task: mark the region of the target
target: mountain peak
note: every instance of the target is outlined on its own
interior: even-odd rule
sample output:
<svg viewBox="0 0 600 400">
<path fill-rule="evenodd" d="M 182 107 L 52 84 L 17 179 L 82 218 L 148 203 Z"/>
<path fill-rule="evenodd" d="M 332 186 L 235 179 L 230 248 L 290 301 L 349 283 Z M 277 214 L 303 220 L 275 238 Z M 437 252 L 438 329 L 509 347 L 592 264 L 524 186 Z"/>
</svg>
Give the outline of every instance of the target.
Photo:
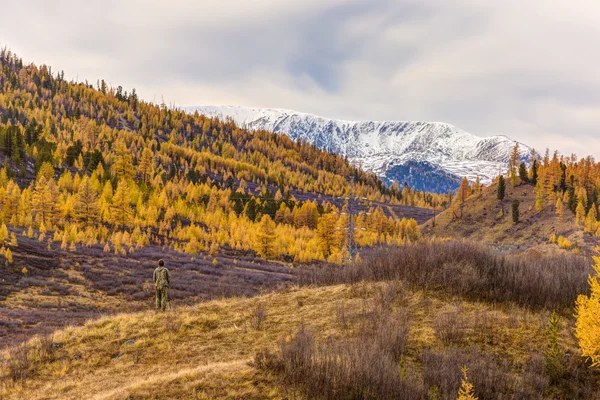
<svg viewBox="0 0 600 400">
<path fill-rule="evenodd" d="M 338 120 L 286 109 L 244 107 L 240 106 L 201 106 L 197 107 L 183 107 L 186 112 L 195 112 L 222 119 L 231 118 L 238 124 L 250 129 L 265 130 L 286 134 L 292 138 L 305 140 L 329 151 L 347 156 L 365 169 L 373 171 L 389 184 L 395 181 L 406 182 L 416 189 L 438 192 L 445 192 L 456 188 L 464 175 L 473 182 L 478 176 L 485 185 L 491 183 L 493 177 L 505 170 L 513 148 L 517 142 L 503 135 L 479 137 L 444 122 L 404 121 L 363 121 Z M 521 144 L 521 158 L 526 161 L 531 151 L 529 147 Z"/>
</svg>

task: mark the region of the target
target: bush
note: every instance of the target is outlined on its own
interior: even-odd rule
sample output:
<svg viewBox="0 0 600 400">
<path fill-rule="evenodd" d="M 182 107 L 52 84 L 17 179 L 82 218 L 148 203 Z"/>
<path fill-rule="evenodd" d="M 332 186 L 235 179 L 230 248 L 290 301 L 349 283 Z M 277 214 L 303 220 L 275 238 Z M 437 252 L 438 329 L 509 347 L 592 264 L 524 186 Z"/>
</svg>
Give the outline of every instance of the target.
<svg viewBox="0 0 600 400">
<path fill-rule="evenodd" d="M 423 399 L 424 393 L 418 379 L 413 379 L 409 372 L 399 374 L 399 363 L 372 341 L 367 341 L 360 338 L 327 342 L 318 347 L 312 333 L 301 325 L 292 340 L 282 342 L 280 348 L 281 362 L 265 361 L 269 357 L 262 357 L 261 365 L 281 366 L 281 370 L 288 381 L 302 390 L 307 398 L 318 399 L 411 399 Z"/>
<path fill-rule="evenodd" d="M 499 256 L 486 247 L 473 243 L 462 241 L 409 244 L 378 250 L 364 255 L 362 261 L 342 267 L 330 265 L 301 272 L 299 276 L 301 284 L 318 284 L 357 283 L 363 281 L 406 281 L 409 285 L 422 289 L 436 289 L 475 300 L 516 303 L 520 305 L 535 308 L 570 308 L 580 293 L 589 293 L 587 277 L 591 270 L 589 260 L 585 257 L 572 254 L 565 254 L 539 257 L 519 256 Z"/>
<path fill-rule="evenodd" d="M 463 317 L 461 313 L 461 308 L 456 308 L 458 309 L 443 312 L 438 315 L 437 318 L 433 320 L 433 324 L 435 335 L 444 345 L 449 346 L 455 344 L 459 344 L 463 341 L 466 334 L 466 325 Z"/>
<path fill-rule="evenodd" d="M 250 322 L 253 329 L 260 330 L 262 329 L 263 325 L 267 318 L 267 311 L 266 307 L 263 303 L 259 303 L 252 313 Z"/>
<path fill-rule="evenodd" d="M 515 398 L 526 399 L 540 397 L 543 393 L 533 393 L 516 379 L 511 373 L 508 365 L 497 361 L 489 354 L 474 348 L 461 349 L 454 348 L 440 351 L 424 350 L 422 356 L 423 370 L 423 381 L 425 389 L 429 391 L 436 387 L 441 399 L 456 399 L 461 384 L 462 376 L 461 370 L 466 367 L 469 372 L 469 380 L 474 386 L 475 395 L 481 399 L 511 399 Z M 518 391 L 521 395 L 517 396 Z"/>
</svg>

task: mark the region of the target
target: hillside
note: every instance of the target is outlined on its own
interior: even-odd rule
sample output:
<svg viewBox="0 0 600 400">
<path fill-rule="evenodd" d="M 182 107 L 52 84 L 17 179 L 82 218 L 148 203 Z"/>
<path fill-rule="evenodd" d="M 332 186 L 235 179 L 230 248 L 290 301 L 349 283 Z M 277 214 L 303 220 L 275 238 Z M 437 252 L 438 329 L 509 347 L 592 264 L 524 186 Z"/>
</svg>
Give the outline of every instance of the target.
<svg viewBox="0 0 600 400">
<path fill-rule="evenodd" d="M 499 170 L 505 170 L 513 148 L 517 142 L 503 136 L 478 137 L 445 123 L 435 122 L 391 121 L 351 121 L 335 120 L 289 110 L 275 109 L 262 109 L 228 106 L 218 106 L 184 107 L 187 112 L 195 112 L 223 119 L 229 118 L 248 129 L 267 130 L 288 135 L 295 139 L 301 139 L 322 149 L 345 156 L 357 163 L 367 170 L 373 171 L 390 186 L 394 181 L 407 182 L 414 189 L 439 193 L 445 193 L 458 187 L 464 175 L 474 182 L 478 176 L 484 184 L 489 184 Z M 520 143 L 522 160 L 527 161 L 532 150 Z"/>
<path fill-rule="evenodd" d="M 192 255 L 219 255 L 220 249 L 250 251 L 263 258 L 299 263 L 322 261 L 341 262 L 345 257 L 345 237 L 337 235 L 323 247 L 320 230 L 344 230 L 347 224 L 347 207 L 355 206 L 369 215 L 357 221 L 357 244 L 366 247 L 384 243 L 398 243 L 419 236 L 412 215 L 422 222 L 430 212 L 417 209 L 444 198 L 397 187 L 389 188 L 372 173 L 365 172 L 340 156 L 328 153 L 312 145 L 270 132 L 244 129 L 233 123 L 196 114 L 192 115 L 138 99 L 135 89 L 111 88 L 101 79 L 94 84 L 64 80 L 64 72 L 55 73 L 47 65 L 26 64 L 9 50 L 3 48 L 0 52 L 0 193 L 0 241 L 9 240 L 5 225 L 45 242 L 58 242 L 63 250 L 100 245 L 106 253 L 128 254 L 148 245 L 162 246 Z M 348 198 L 361 198 L 360 205 L 346 204 Z M 9 260 L 4 246 L 0 255 Z"/>
<path fill-rule="evenodd" d="M 515 306 L 512 301 L 498 302 L 480 301 L 450 294 L 447 289 L 458 288 L 450 283 L 426 291 L 408 286 L 399 281 L 316 287 L 297 287 L 249 299 L 232 298 L 176 308 L 166 313 L 138 312 L 95 319 L 80 327 L 69 327 L 40 342 L 35 340 L 28 345 L 9 349 L 5 353 L 6 361 L 1 369 L 4 385 L 1 393 L 4 399 L 156 399 L 199 398 L 222 399 L 349 398 L 357 390 L 375 390 L 370 397 L 364 393 L 358 398 L 377 398 L 376 393 L 396 393 L 393 398 L 426 399 L 436 390 L 441 399 L 456 399 L 462 367 L 468 367 L 479 398 L 562 399 L 567 392 L 572 399 L 596 398 L 599 376 L 587 370 L 579 357 L 575 341 L 570 332 L 571 314 L 559 317 L 557 329 L 564 372 L 556 376 L 547 374 L 542 351 L 547 345 L 548 308 L 537 309 L 527 305 Z M 342 364 L 357 369 L 337 379 L 303 380 L 304 362 L 334 355 L 337 350 L 342 358 L 358 356 L 352 364 Z M 444 264 L 448 271 L 458 268 L 468 275 L 470 257 L 488 258 L 468 245 L 443 247 L 424 252 L 422 247 L 409 254 L 438 258 L 452 257 L 455 261 Z M 549 270 L 559 272 L 563 280 L 577 282 L 576 286 L 585 285 L 586 270 L 580 270 L 581 259 L 554 259 Z M 541 283 L 537 286 L 528 285 L 522 294 L 540 293 L 552 302 L 569 302 L 571 295 Z M 329 385 L 345 385 L 349 375 L 363 383 L 351 385 L 335 396 L 328 398 Z M 578 274 L 565 273 L 564 262 L 578 268 Z M 426 257 L 417 262 L 422 267 L 437 262 Z M 397 358 L 388 365 L 388 351 Z M 313 371 L 325 373 L 316 363 Z M 29 362 L 18 355 L 27 353 Z M 311 390 L 318 390 L 319 396 L 311 395 Z M 543 265 L 551 260 L 539 260 Z"/>
<path fill-rule="evenodd" d="M 555 202 L 547 201 L 541 211 L 536 210 L 536 193 L 533 185 L 521 182 L 514 186 L 507 182 L 505 198 L 502 202 L 497 199 L 498 181 L 469 196 L 461 207 L 459 197 L 455 198 L 453 207 L 437 215 L 434 222 L 432 218 L 421 226 L 425 236 L 463 238 L 487 244 L 501 251 L 515 252 L 533 248 L 543 252 L 559 250 L 559 245 L 551 242 L 552 237 L 564 237 L 572 244 L 571 250 L 578 249 L 589 255 L 594 254 L 594 249 L 600 242 L 598 237 L 584 231 L 585 225 L 576 221 L 576 215 L 567 208 L 563 207 L 563 215 L 558 215 Z M 513 221 L 511 207 L 514 199 L 519 201 L 520 221 L 516 225 Z"/>
</svg>

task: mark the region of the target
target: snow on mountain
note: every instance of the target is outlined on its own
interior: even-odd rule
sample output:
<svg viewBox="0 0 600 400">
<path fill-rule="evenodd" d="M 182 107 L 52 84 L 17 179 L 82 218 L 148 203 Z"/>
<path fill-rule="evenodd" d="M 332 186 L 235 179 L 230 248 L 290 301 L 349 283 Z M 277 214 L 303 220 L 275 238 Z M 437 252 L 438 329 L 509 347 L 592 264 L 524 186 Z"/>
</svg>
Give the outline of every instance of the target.
<svg viewBox="0 0 600 400">
<path fill-rule="evenodd" d="M 184 107 L 185 111 L 192 113 L 196 111 L 207 116 L 225 119 L 230 118 L 241 126 L 253 130 L 266 130 L 289 135 L 292 139 L 303 139 L 327 151 L 347 156 L 365 169 L 373 171 L 389 184 L 398 179 L 399 183 L 407 182 L 417 189 L 441 192 L 456 188 L 464 175 L 473 182 L 478 175 L 483 183 L 490 183 L 493 177 L 506 170 L 508 160 L 516 142 L 504 136 L 478 137 L 446 123 L 435 122 L 379 121 L 354 121 L 336 120 L 284 109 L 262 109 L 233 106 L 202 106 L 198 107 Z M 520 143 L 522 160 L 527 160 L 531 149 Z M 427 174 L 427 180 L 414 174 Z"/>
</svg>

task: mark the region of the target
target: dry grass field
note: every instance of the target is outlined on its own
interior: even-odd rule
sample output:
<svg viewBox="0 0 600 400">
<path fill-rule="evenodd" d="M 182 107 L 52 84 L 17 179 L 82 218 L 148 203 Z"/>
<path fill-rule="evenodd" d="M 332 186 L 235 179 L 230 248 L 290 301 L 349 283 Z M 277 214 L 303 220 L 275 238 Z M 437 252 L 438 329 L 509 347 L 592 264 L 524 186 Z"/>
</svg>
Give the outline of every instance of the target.
<svg viewBox="0 0 600 400">
<path fill-rule="evenodd" d="M 363 276 L 354 283 L 296 286 L 251 298 L 237 297 L 177 307 L 165 313 L 150 311 L 117 314 L 90 320 L 82 326 L 63 328 L 50 336 L 34 338 L 25 345 L 8 347 L 2 354 L 2 399 L 195 399 L 423 398 L 455 399 L 463 367 L 469 368 L 472 381 L 481 399 L 593 399 L 599 396 L 600 374 L 590 369 L 581 357 L 574 337 L 572 312 L 569 306 L 558 306 L 564 296 L 571 296 L 570 287 L 550 288 L 541 283 L 533 291 L 550 299 L 540 303 L 537 297 L 523 297 L 520 306 L 500 296 L 479 300 L 465 292 L 450 290 L 451 281 L 424 289 L 407 276 L 405 280 L 372 276 L 373 268 L 392 271 L 393 257 L 385 257 L 375 265 L 372 259 L 362 263 Z M 468 252 L 469 244 L 441 244 L 446 250 L 439 248 L 417 263 L 453 265 L 464 271 L 473 271 L 479 259 L 484 260 L 487 253 L 459 256 Z M 560 351 L 558 373 L 548 368 L 552 360 L 545 355 L 548 344 L 549 317 L 553 309 L 559 314 L 556 336 Z M 570 273 L 563 278 L 581 283 L 586 277 Z M 356 271 L 340 278 L 351 280 Z"/>
</svg>

